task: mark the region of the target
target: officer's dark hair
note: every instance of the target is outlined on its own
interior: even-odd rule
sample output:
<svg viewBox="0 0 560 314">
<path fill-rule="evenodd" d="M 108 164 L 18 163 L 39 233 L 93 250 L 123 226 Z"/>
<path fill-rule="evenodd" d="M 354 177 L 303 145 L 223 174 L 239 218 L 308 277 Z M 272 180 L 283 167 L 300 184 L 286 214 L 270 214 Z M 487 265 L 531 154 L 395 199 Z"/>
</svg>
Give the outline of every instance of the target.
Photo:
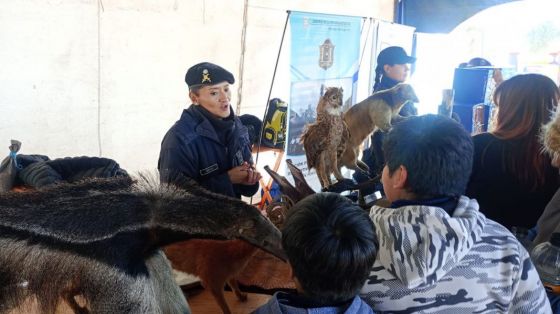
<svg viewBox="0 0 560 314">
<path fill-rule="evenodd" d="M 354 204 L 347 198 L 338 194 L 325 192 L 311 195 L 305 198 L 293 206 L 288 214 L 282 230 L 282 242 L 295 276 L 301 287 L 304 291 L 304 295 L 324 304 L 349 300 L 358 294 L 364 283 L 374 262 L 377 250 L 377 244 L 373 224 L 366 211 Z"/>
<path fill-rule="evenodd" d="M 383 149 L 390 176 L 402 165 L 407 169 L 407 178 L 406 187 L 408 191 L 414 193 L 418 199 L 430 198 L 440 196 L 448 196 L 457 197 L 464 194 L 472 170 L 473 156 L 473 143 L 470 135 L 460 124 L 447 117 L 431 114 L 421 116 L 411 117 L 397 124 L 393 128 L 385 137 Z"/>
<path fill-rule="evenodd" d="M 385 74 L 384 71 L 384 65 L 378 64 L 375 69 L 375 73 L 374 84 L 373 88 L 374 92 L 375 92 L 380 84 L 382 76 Z M 393 65 L 392 63 L 391 66 Z"/>
<path fill-rule="evenodd" d="M 195 85 L 190 87 L 189 88 L 189 92 L 191 92 L 196 95 L 198 96 L 199 94 L 200 89 L 206 85 Z"/>
</svg>

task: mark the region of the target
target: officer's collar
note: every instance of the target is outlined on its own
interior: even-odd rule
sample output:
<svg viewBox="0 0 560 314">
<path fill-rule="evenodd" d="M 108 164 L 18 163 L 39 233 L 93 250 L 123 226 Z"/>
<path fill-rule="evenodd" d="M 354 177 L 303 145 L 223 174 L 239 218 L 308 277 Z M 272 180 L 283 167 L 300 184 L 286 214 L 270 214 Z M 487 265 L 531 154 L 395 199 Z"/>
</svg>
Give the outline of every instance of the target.
<svg viewBox="0 0 560 314">
<path fill-rule="evenodd" d="M 382 90 L 389 89 L 395 86 L 400 83 L 400 82 L 391 78 L 386 75 L 383 75 L 380 82 L 380 86 L 379 90 Z"/>
</svg>

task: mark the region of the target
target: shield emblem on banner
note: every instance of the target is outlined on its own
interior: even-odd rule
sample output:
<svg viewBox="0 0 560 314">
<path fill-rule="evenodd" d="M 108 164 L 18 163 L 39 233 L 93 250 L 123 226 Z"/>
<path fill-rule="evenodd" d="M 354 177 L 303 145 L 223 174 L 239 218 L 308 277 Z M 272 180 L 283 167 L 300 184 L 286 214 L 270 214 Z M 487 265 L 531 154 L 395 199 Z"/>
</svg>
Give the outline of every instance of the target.
<svg viewBox="0 0 560 314">
<path fill-rule="evenodd" d="M 333 59 L 334 47 L 335 47 L 332 43 L 330 39 L 327 38 L 322 45 L 319 46 L 320 49 L 319 66 L 325 70 L 329 69 L 333 64 Z"/>
</svg>

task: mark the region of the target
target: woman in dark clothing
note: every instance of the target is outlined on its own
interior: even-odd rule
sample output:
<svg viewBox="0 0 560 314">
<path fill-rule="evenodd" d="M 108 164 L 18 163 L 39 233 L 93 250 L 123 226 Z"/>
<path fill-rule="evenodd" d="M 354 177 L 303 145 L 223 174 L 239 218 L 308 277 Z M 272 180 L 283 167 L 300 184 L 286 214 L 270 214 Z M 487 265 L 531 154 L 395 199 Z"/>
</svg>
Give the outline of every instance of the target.
<svg viewBox="0 0 560 314">
<path fill-rule="evenodd" d="M 181 186 L 185 178 L 194 179 L 202 186 L 214 192 L 234 197 L 251 196 L 258 190 L 258 183 L 261 175 L 253 166 L 251 151 L 251 144 L 247 129 L 233 111 L 230 104 L 231 95 L 230 84 L 234 84 L 234 77 L 230 72 L 215 64 L 205 62 L 193 66 L 187 72 L 185 80 L 189 88 L 189 94 L 192 104 L 189 108 L 184 110 L 179 121 L 168 131 L 162 142 L 158 166 L 161 181 Z"/>
<path fill-rule="evenodd" d="M 473 169 L 466 195 L 478 200 L 481 210 L 487 217 L 500 223 L 509 229 L 513 227 L 531 228 L 535 226 L 546 205 L 560 185 L 559 171 L 551 166 L 551 158 L 544 151 L 538 137 L 542 126 L 551 120 L 551 115 L 556 109 L 560 95 L 559 89 L 551 79 L 539 74 L 525 74 L 515 76 L 499 85 L 494 94 L 494 102 L 498 108 L 496 127 L 492 132 L 479 134 L 473 137 L 475 148 L 473 163 Z"/>
<path fill-rule="evenodd" d="M 389 89 L 400 83 L 404 82 L 408 75 L 410 69 L 408 64 L 413 64 L 416 60 L 416 58 L 409 56 L 402 47 L 392 46 L 384 49 L 380 52 L 377 58 L 377 65 L 375 71 L 376 75 L 373 90 L 374 93 L 381 90 Z M 417 111 L 413 103 L 408 103 L 400 110 L 400 115 L 404 116 L 417 115 Z"/>
<path fill-rule="evenodd" d="M 382 50 L 377 57 L 377 61 L 375 81 L 373 88 L 373 93 L 383 90 L 389 89 L 406 80 L 408 73 L 410 69 L 408 65 L 415 62 L 416 58 L 409 56 L 402 47 L 396 46 L 391 46 Z M 384 132 L 378 131 L 371 136 L 372 142 L 370 148 L 365 150 L 362 159 L 370 168 L 369 175 L 373 177 L 381 173 L 385 163 L 382 148 L 382 143 L 384 136 Z M 405 116 L 417 115 L 417 111 L 413 103 L 407 102 L 402 108 L 400 112 L 400 116 Z M 363 173 L 356 172 L 353 177 L 359 182 L 368 180 Z"/>
</svg>

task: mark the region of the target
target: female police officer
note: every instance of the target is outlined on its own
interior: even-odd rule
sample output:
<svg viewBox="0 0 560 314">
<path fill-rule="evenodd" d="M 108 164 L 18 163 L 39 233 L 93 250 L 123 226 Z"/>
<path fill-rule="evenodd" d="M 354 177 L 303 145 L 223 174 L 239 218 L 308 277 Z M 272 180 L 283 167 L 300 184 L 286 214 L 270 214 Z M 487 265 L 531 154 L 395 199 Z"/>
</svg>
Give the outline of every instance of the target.
<svg viewBox="0 0 560 314">
<path fill-rule="evenodd" d="M 377 61 L 375 83 L 373 88 L 375 92 L 382 90 L 389 89 L 406 80 L 409 70 L 408 64 L 414 63 L 416 58 L 409 56 L 402 47 L 396 46 L 392 46 L 384 49 L 378 54 Z M 383 153 L 381 148 L 384 135 L 382 132 L 375 132 L 372 138 L 372 142 L 374 161 L 374 166 L 371 170 L 373 175 L 380 173 L 384 165 Z M 405 116 L 417 115 L 417 111 L 413 103 L 407 101 L 399 113 L 401 116 Z"/>
<path fill-rule="evenodd" d="M 193 179 L 202 186 L 214 192 L 239 198 L 243 195 L 251 197 L 258 189 L 258 184 L 261 174 L 252 166 L 251 144 L 246 128 L 234 113 L 230 105 L 231 94 L 230 85 L 234 83 L 234 77 L 230 72 L 215 64 L 204 62 L 192 66 L 186 73 L 185 80 L 189 88 L 189 95 L 192 105 L 183 111 L 180 119 L 172 126 L 163 139 L 158 164 L 161 182 L 173 183 L 181 186 L 184 177 Z"/>
<path fill-rule="evenodd" d="M 410 69 L 408 65 L 415 62 L 416 58 L 407 55 L 406 51 L 401 46 L 391 46 L 384 49 L 378 54 L 375 71 L 376 75 L 374 81 L 373 92 L 389 89 L 400 83 L 404 82 L 408 75 Z M 369 177 L 374 177 L 380 174 L 385 164 L 382 148 L 382 144 L 384 136 L 383 132 L 377 131 L 371 137 L 372 143 L 371 147 L 364 150 L 362 159 L 370 168 Z M 407 101 L 398 114 L 405 116 L 417 115 L 417 110 L 413 103 Z M 355 172 L 353 176 L 359 183 L 365 181 L 369 178 L 360 172 Z M 382 187 L 379 182 L 375 188 L 381 189 Z"/>
</svg>

